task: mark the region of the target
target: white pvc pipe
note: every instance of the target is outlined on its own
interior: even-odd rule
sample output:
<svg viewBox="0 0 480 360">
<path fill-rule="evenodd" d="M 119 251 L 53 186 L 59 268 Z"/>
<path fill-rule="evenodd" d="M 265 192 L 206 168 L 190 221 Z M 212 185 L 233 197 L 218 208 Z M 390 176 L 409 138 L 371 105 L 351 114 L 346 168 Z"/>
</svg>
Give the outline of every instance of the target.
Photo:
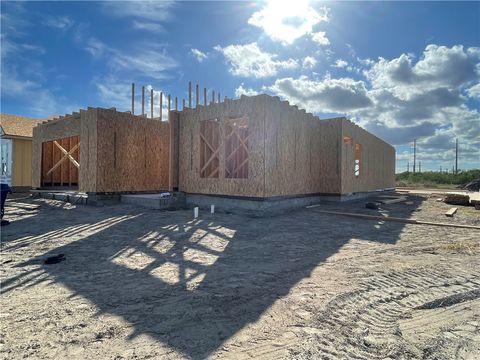
<svg viewBox="0 0 480 360">
<path fill-rule="evenodd" d="M 199 208 L 198 207 L 194 207 L 194 219 L 198 218 L 199 210 Z"/>
<path fill-rule="evenodd" d="M 212 204 L 211 207 L 211 214 L 214 214 L 215 210 L 215 205 Z"/>
</svg>

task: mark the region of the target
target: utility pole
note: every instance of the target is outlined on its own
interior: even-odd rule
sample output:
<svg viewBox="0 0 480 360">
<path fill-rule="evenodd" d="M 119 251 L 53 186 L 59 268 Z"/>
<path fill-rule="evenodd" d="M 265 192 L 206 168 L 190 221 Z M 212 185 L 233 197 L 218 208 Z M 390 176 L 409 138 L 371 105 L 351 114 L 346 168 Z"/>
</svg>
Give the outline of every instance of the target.
<svg viewBox="0 0 480 360">
<path fill-rule="evenodd" d="M 407 160 L 407 174 L 409 171 L 409 163 Z"/>
<path fill-rule="evenodd" d="M 421 161 L 419 161 L 419 173 L 421 173 Z"/>
<path fill-rule="evenodd" d="M 414 139 L 414 156 L 413 169 L 413 173 L 417 172 L 416 171 L 416 139 Z"/>
<path fill-rule="evenodd" d="M 456 138 L 455 151 L 455 174 L 458 174 L 458 138 Z"/>
</svg>

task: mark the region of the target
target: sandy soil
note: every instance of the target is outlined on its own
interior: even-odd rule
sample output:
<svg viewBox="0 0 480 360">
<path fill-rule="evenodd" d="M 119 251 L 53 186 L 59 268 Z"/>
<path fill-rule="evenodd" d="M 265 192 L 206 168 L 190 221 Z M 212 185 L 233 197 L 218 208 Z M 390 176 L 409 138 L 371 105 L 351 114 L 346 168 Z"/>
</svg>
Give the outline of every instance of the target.
<svg viewBox="0 0 480 360">
<path fill-rule="evenodd" d="M 408 202 L 386 205 L 379 210 L 364 209 L 364 201 L 345 204 L 324 204 L 320 207 L 295 211 L 280 216 L 259 218 L 228 214 L 201 214 L 199 220 L 192 220 L 192 211 L 163 212 L 123 206 L 95 208 L 37 199 L 15 199 L 7 202 L 6 217 L 13 223 L 2 229 L 0 342 L 0 356 L 5 359 L 34 358 L 50 359 L 77 358 L 104 359 L 192 358 L 196 359 L 291 358 L 303 359 L 340 358 L 365 359 L 475 359 L 480 357 L 480 230 L 475 230 L 366 220 L 317 213 L 317 209 L 388 215 L 434 221 L 480 225 L 480 211 L 461 207 L 453 219 L 443 215 L 449 206 L 426 196 L 408 195 Z M 66 260 L 47 266 L 44 259 L 64 253 Z"/>
</svg>

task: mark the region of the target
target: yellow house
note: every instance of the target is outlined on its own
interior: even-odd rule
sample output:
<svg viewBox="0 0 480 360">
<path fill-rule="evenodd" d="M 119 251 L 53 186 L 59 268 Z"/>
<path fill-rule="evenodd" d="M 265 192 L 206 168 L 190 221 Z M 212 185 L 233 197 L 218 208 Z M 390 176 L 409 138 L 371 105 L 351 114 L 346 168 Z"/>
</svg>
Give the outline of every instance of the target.
<svg viewBox="0 0 480 360">
<path fill-rule="evenodd" d="M 0 167 L 1 182 L 9 184 L 14 190 L 27 189 L 31 188 L 32 182 L 32 132 L 34 127 L 43 120 L 13 115 L 1 114 L 0 119 L 1 155 L 1 169 Z"/>
</svg>

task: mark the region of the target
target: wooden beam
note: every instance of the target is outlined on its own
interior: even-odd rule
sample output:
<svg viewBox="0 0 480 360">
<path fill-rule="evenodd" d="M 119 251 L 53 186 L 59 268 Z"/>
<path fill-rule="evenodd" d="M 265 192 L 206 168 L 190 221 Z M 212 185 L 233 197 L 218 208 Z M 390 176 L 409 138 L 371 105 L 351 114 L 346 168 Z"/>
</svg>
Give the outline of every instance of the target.
<svg viewBox="0 0 480 360">
<path fill-rule="evenodd" d="M 178 111 L 178 99 L 179 98 L 175 97 L 175 111 Z"/>
<path fill-rule="evenodd" d="M 143 116 L 145 114 L 144 103 L 145 92 L 145 88 L 146 87 L 142 86 L 142 110 L 141 115 Z"/>
<path fill-rule="evenodd" d="M 189 94 L 189 108 L 192 108 L 192 84 L 190 80 L 189 82 L 189 90 L 188 88 Z"/>
<path fill-rule="evenodd" d="M 199 90 L 199 86 L 200 85 L 196 84 L 196 107 L 198 107 L 199 103 L 199 98 L 200 97 Z"/>
<path fill-rule="evenodd" d="M 171 96 L 169 93 L 168 98 L 168 111 L 170 114 L 171 106 Z"/>
<path fill-rule="evenodd" d="M 456 207 L 454 207 L 450 209 L 444 214 L 448 217 L 453 217 L 453 215 L 457 212 L 458 208 Z"/>
<path fill-rule="evenodd" d="M 132 102 L 131 108 L 132 114 L 134 114 L 135 108 L 134 109 L 135 105 L 135 85 L 136 84 L 132 83 L 132 95 L 131 104 Z"/>
<path fill-rule="evenodd" d="M 150 99 L 151 105 L 150 103 L 151 107 L 150 105 L 151 109 L 150 108 L 151 112 L 151 118 L 153 118 L 153 111 L 154 113 L 153 104 L 154 103 L 153 100 L 154 95 L 153 92 L 153 87 L 150 92 Z"/>
<path fill-rule="evenodd" d="M 208 89 L 204 88 L 204 106 L 207 106 L 207 90 Z"/>
<path fill-rule="evenodd" d="M 369 215 L 356 213 L 350 213 L 330 211 L 318 210 L 314 210 L 315 212 L 333 215 L 340 215 L 344 216 L 361 218 L 370 220 L 385 221 L 389 221 L 396 222 L 413 224 L 422 225 L 427 225 L 445 227 L 465 228 L 472 229 L 480 230 L 480 226 L 467 225 L 461 224 L 445 223 L 441 223 L 425 221 L 413 219 L 400 218 L 394 217 Z M 313 204 L 310 208 L 314 208 Z"/>
<path fill-rule="evenodd" d="M 50 174 L 51 172 L 53 175 L 53 171 L 59 166 L 67 159 L 69 159 L 78 169 L 80 166 L 79 164 L 71 155 L 78 147 L 80 144 L 80 142 L 76 145 L 68 152 L 64 149 L 55 141 L 52 142 L 64 153 L 64 156 L 48 171 L 46 175 Z M 53 145 L 52 147 L 52 153 L 53 151 Z M 53 176 L 52 178 L 52 184 L 53 182 Z"/>
<path fill-rule="evenodd" d="M 163 92 L 160 92 L 160 121 L 162 121 L 163 107 Z"/>
</svg>

